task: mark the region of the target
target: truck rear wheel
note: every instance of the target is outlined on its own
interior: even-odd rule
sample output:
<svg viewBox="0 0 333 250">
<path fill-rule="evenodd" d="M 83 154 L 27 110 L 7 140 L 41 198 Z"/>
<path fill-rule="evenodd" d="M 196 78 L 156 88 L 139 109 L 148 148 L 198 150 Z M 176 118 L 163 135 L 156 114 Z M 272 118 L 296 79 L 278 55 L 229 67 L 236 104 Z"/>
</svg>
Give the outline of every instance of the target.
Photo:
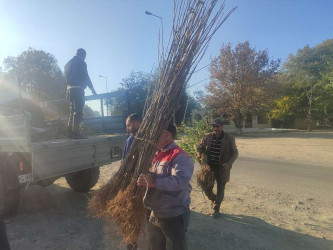
<svg viewBox="0 0 333 250">
<path fill-rule="evenodd" d="M 97 182 L 99 178 L 99 167 L 94 167 L 92 168 L 91 168 L 72 173 L 69 174 L 65 176 L 67 182 L 72 189 L 77 192 L 86 192 L 90 190 Z"/>
</svg>

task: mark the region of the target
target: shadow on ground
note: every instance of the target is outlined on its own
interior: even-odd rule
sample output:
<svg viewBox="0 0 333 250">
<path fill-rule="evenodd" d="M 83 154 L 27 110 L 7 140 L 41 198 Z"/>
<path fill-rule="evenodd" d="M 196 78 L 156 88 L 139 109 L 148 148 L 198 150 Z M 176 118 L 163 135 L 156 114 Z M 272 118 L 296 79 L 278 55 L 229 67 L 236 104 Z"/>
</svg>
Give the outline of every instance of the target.
<svg viewBox="0 0 333 250">
<path fill-rule="evenodd" d="M 32 186 L 26 191 L 22 190 L 21 197 L 20 206 L 16 215 L 8 219 L 6 224 L 8 236 L 12 250 L 19 250 L 24 249 L 39 250 L 46 249 L 51 250 L 55 249 L 59 250 L 66 249 L 107 249 L 103 238 L 105 227 L 105 223 L 101 220 L 93 218 L 88 214 L 87 207 L 88 199 L 85 195 L 77 193 L 68 188 L 60 187 L 56 185 L 52 185 L 46 188 L 36 186 Z"/>
<path fill-rule="evenodd" d="M 22 191 L 21 203 L 17 214 L 8 220 L 6 225 L 8 236 L 12 250 L 40 250 L 45 249 L 52 250 L 101 249 L 126 249 L 121 243 L 114 227 L 99 219 L 92 218 L 87 211 L 88 198 L 84 195 L 76 193 L 68 188 L 52 185 L 47 188 L 32 186 L 26 191 Z M 333 249 L 333 241 L 321 239 L 291 231 L 285 230 L 271 225 L 258 218 L 240 215 L 238 216 L 224 215 L 217 219 L 192 211 L 190 227 L 188 232 L 189 250 L 207 249 L 211 250 L 216 249 Z M 140 244 L 138 249 L 146 249 L 146 244 Z"/>
<path fill-rule="evenodd" d="M 214 219 L 210 216 L 204 215 L 196 212 L 192 212 L 190 226 L 188 234 L 189 245 L 189 249 L 193 250 L 210 249 L 267 249 L 323 249 L 333 249 L 333 241 L 326 240 L 295 232 L 283 229 L 269 224 L 259 218 L 241 215 L 234 216 L 232 215 L 222 215 L 219 219 Z"/>
</svg>

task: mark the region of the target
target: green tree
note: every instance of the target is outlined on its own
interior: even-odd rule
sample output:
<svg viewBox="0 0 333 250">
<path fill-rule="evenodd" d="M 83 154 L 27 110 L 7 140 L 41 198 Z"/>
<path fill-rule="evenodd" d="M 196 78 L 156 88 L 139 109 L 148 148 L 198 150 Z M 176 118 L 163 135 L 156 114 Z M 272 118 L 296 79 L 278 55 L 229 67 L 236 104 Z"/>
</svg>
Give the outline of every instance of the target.
<svg viewBox="0 0 333 250">
<path fill-rule="evenodd" d="M 290 127 L 293 122 L 295 118 L 295 114 L 297 111 L 299 100 L 296 96 L 283 96 L 276 99 L 274 104 L 276 105 L 270 110 L 269 117 L 274 121 L 279 121 L 281 127 Z"/>
<path fill-rule="evenodd" d="M 99 112 L 94 110 L 90 107 L 86 105 L 84 105 L 83 112 L 83 117 L 100 117 L 100 116 Z"/>
<path fill-rule="evenodd" d="M 121 100 L 110 100 L 110 108 L 117 110 L 127 110 L 128 114 L 136 113 L 142 116 L 144 111 L 145 104 L 148 97 L 148 103 L 152 92 L 150 88 L 154 87 L 156 80 L 156 74 L 149 74 L 142 72 L 132 72 L 128 77 L 123 79 L 121 83 L 120 82 L 121 88 L 118 90 L 123 90 L 127 92 L 127 103 Z"/>
<path fill-rule="evenodd" d="M 175 114 L 175 122 L 178 126 L 183 123 L 187 123 L 186 124 L 191 120 L 191 114 L 194 108 L 195 109 L 201 108 L 201 106 L 199 102 L 193 97 L 188 93 L 184 91 L 181 98 L 179 107 Z"/>
<path fill-rule="evenodd" d="M 332 83 L 333 61 L 333 39 L 329 39 L 311 48 L 308 45 L 301 49 L 299 49 L 296 55 L 290 55 L 288 59 L 284 64 L 282 74 L 283 74 L 282 83 L 284 89 L 284 93 L 280 100 L 276 102 L 276 106 L 271 113 L 271 117 L 282 120 L 289 119 L 292 113 L 295 118 L 305 119 L 309 130 L 311 130 L 314 120 L 318 120 L 327 125 L 331 123 L 333 114 L 332 106 L 333 102 L 332 100 L 333 92 Z M 280 105 L 283 100 L 288 101 L 289 105 Z M 285 114 L 289 114 L 289 117 L 281 116 L 274 116 L 277 114 Z"/>
<path fill-rule="evenodd" d="M 277 84 L 274 76 L 278 73 L 278 69 L 280 64 L 280 60 L 270 60 L 268 54 L 268 50 L 258 51 L 250 47 L 250 44 L 247 40 L 246 42 L 237 44 L 233 50 L 231 44 L 227 44 L 221 48 L 220 55 L 212 60 L 210 70 L 211 80 L 207 88 L 208 94 L 205 100 L 208 105 L 216 110 L 217 113 L 224 114 L 228 114 L 235 124 L 240 134 L 247 114 L 257 112 L 267 112 L 272 104 L 276 93 Z"/>
<path fill-rule="evenodd" d="M 150 74 L 142 72 L 132 72 L 128 77 L 124 78 L 120 84 L 122 86 L 117 90 L 122 90 L 127 92 L 127 103 L 122 99 L 116 98 L 107 100 L 110 113 L 122 113 L 125 109 L 128 114 L 136 113 L 142 116 L 146 108 L 145 105 L 149 105 L 151 96 L 156 83 L 157 73 Z M 200 107 L 200 104 L 184 90 L 179 107 L 175 115 L 175 120 L 176 124 L 180 125 L 184 120 L 186 121 L 190 119 L 191 113 L 192 110 Z"/>
<path fill-rule="evenodd" d="M 180 139 L 181 139 L 179 145 L 190 155 L 192 159 L 197 159 L 196 154 L 196 147 L 200 142 L 204 135 L 210 131 L 211 131 L 211 118 L 209 117 L 204 117 L 204 118 L 198 121 L 194 121 L 194 122 L 193 126 L 188 126 L 184 124 L 181 126 L 179 130 L 184 134 Z"/>
<path fill-rule="evenodd" d="M 320 84 L 322 88 L 321 95 L 316 98 L 315 101 L 316 110 L 318 110 L 320 119 L 325 126 L 329 126 L 333 124 L 333 69 L 332 71 L 325 74 L 323 74 L 323 76 L 320 82 L 322 84 Z"/>
<path fill-rule="evenodd" d="M 60 99 L 64 99 L 66 89 L 63 74 L 57 63 L 57 61 L 53 55 L 40 50 L 36 50 L 30 47 L 28 50 L 23 52 L 18 57 L 7 57 L 4 61 L 4 66 L 10 75 L 16 77 L 21 87 L 21 89 L 34 99 L 38 101 L 46 101 Z"/>
</svg>

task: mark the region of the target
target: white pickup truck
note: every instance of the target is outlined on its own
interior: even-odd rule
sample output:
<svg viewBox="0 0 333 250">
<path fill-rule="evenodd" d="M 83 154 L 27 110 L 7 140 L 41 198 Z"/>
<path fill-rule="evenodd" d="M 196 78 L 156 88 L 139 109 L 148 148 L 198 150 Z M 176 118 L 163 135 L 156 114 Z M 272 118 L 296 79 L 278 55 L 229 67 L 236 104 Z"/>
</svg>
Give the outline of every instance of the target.
<svg viewBox="0 0 333 250">
<path fill-rule="evenodd" d="M 0 216 L 5 216 L 14 213 L 18 207 L 21 188 L 34 184 L 45 186 L 51 185 L 56 179 L 64 176 L 72 189 L 79 192 L 83 192 L 87 191 L 97 183 L 99 176 L 99 167 L 120 159 L 123 146 L 127 136 L 125 135 L 112 135 L 94 136 L 81 140 L 64 139 L 39 142 L 31 142 L 30 137 L 30 129 L 31 115 L 18 107 L 21 99 L 18 88 L 12 84 L 8 84 L 5 80 L 0 77 Z"/>
</svg>

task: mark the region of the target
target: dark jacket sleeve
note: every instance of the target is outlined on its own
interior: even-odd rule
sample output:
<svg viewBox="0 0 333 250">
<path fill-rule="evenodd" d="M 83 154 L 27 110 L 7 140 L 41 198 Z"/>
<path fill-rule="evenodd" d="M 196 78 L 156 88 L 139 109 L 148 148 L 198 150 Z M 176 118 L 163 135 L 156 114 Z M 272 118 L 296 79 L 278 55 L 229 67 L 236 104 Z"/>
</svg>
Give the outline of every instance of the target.
<svg viewBox="0 0 333 250">
<path fill-rule="evenodd" d="M 206 144 L 207 135 L 205 135 L 201 140 L 201 142 L 197 145 L 196 150 L 201 156 L 204 152 L 205 153 L 206 146 L 207 142 Z"/>
<path fill-rule="evenodd" d="M 230 141 L 231 153 L 232 151 L 231 156 L 228 161 L 228 162 L 231 166 L 237 158 L 238 156 L 238 151 L 235 141 L 235 137 L 231 136 L 230 137 Z"/>
<path fill-rule="evenodd" d="M 87 70 L 87 65 L 84 61 L 84 79 L 87 85 L 90 89 L 91 90 L 95 89 L 94 88 L 93 86 Z"/>
</svg>

